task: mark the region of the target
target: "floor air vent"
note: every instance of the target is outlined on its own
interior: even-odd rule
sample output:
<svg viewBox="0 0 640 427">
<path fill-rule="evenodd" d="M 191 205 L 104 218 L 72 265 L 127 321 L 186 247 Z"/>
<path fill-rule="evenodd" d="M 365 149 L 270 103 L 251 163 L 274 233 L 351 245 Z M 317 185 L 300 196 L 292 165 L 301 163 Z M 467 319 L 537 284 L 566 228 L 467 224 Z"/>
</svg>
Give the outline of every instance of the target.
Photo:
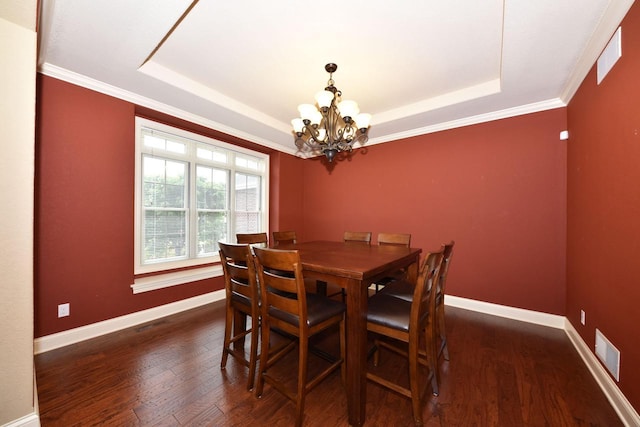
<svg viewBox="0 0 640 427">
<path fill-rule="evenodd" d="M 616 381 L 619 381 L 620 353 L 618 349 L 596 328 L 595 337 L 595 353 L 604 365 L 614 377 Z"/>
</svg>

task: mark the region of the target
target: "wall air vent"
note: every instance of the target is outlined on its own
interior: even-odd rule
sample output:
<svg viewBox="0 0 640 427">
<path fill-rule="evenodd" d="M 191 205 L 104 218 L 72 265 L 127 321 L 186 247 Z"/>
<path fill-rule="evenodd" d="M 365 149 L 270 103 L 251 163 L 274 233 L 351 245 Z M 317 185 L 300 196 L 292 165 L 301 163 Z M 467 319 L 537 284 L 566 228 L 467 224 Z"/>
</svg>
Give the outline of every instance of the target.
<svg viewBox="0 0 640 427">
<path fill-rule="evenodd" d="M 615 379 L 617 381 L 619 381 L 620 357 L 620 351 L 596 328 L 595 337 L 595 352 L 598 357 Z"/>
<path fill-rule="evenodd" d="M 601 82 L 607 74 L 613 67 L 622 54 L 621 45 L 621 27 L 618 28 L 600 56 L 597 61 L 597 84 L 600 84 Z"/>
</svg>

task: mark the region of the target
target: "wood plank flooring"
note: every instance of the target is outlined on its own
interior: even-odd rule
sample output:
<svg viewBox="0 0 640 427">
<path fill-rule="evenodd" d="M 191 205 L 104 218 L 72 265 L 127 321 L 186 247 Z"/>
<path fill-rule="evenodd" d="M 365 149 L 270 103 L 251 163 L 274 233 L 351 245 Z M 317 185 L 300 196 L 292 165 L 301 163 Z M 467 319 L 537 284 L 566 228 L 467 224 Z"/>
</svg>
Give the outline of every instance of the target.
<svg viewBox="0 0 640 427">
<path fill-rule="evenodd" d="M 247 369 L 230 357 L 225 372 L 219 368 L 224 325 L 224 309 L 222 301 L 143 325 L 38 355 L 35 359 L 41 426 L 291 426 L 294 419 L 294 405 L 267 385 L 261 400 L 246 390 Z M 441 384 L 439 397 L 428 396 L 424 409 L 425 426 L 621 426 L 621 422 L 563 331 L 454 308 L 447 307 L 447 327 L 451 360 L 441 364 Z M 338 373 L 334 373 L 307 396 L 305 426 L 347 426 L 346 398 Z M 367 384 L 366 426 L 412 426 L 411 404 L 409 400 L 372 383 Z M 380 366 L 390 378 L 406 376 L 406 364 L 396 355 L 383 351 Z M 329 350 L 337 340 L 327 333 L 320 344 Z M 318 367 L 324 361 L 312 358 L 311 367 Z M 295 374 L 294 365 L 288 365 L 288 374 Z"/>
</svg>

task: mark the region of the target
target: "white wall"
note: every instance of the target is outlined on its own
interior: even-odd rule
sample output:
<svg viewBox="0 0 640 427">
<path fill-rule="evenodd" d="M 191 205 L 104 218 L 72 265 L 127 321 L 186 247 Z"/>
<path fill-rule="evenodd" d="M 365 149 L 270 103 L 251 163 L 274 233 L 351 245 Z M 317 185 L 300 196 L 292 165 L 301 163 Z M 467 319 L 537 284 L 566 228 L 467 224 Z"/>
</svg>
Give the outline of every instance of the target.
<svg viewBox="0 0 640 427">
<path fill-rule="evenodd" d="M 0 110 L 0 321 L 0 425 L 39 425 L 34 397 L 33 330 L 34 326 L 33 309 L 34 171 L 35 97 L 37 36 L 35 30 L 35 1 L 20 2 L 19 16 L 25 16 L 25 4 L 32 7 L 26 13 L 32 17 L 28 26 L 17 24 L 16 15 L 8 13 L 7 2 L 0 11 Z"/>
</svg>

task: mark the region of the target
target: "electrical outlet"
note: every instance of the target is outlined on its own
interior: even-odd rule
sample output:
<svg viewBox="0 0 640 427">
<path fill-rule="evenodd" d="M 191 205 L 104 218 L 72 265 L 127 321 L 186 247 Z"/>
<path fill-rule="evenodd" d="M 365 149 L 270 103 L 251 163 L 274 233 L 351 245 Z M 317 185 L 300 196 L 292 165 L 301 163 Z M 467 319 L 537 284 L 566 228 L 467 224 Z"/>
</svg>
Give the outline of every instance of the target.
<svg viewBox="0 0 640 427">
<path fill-rule="evenodd" d="M 585 325 L 586 323 L 586 315 L 584 310 L 581 310 L 580 313 L 580 321 L 582 325 Z"/>
<path fill-rule="evenodd" d="M 58 305 L 58 318 L 65 317 L 70 315 L 70 305 L 69 303 L 66 303 Z"/>
</svg>

